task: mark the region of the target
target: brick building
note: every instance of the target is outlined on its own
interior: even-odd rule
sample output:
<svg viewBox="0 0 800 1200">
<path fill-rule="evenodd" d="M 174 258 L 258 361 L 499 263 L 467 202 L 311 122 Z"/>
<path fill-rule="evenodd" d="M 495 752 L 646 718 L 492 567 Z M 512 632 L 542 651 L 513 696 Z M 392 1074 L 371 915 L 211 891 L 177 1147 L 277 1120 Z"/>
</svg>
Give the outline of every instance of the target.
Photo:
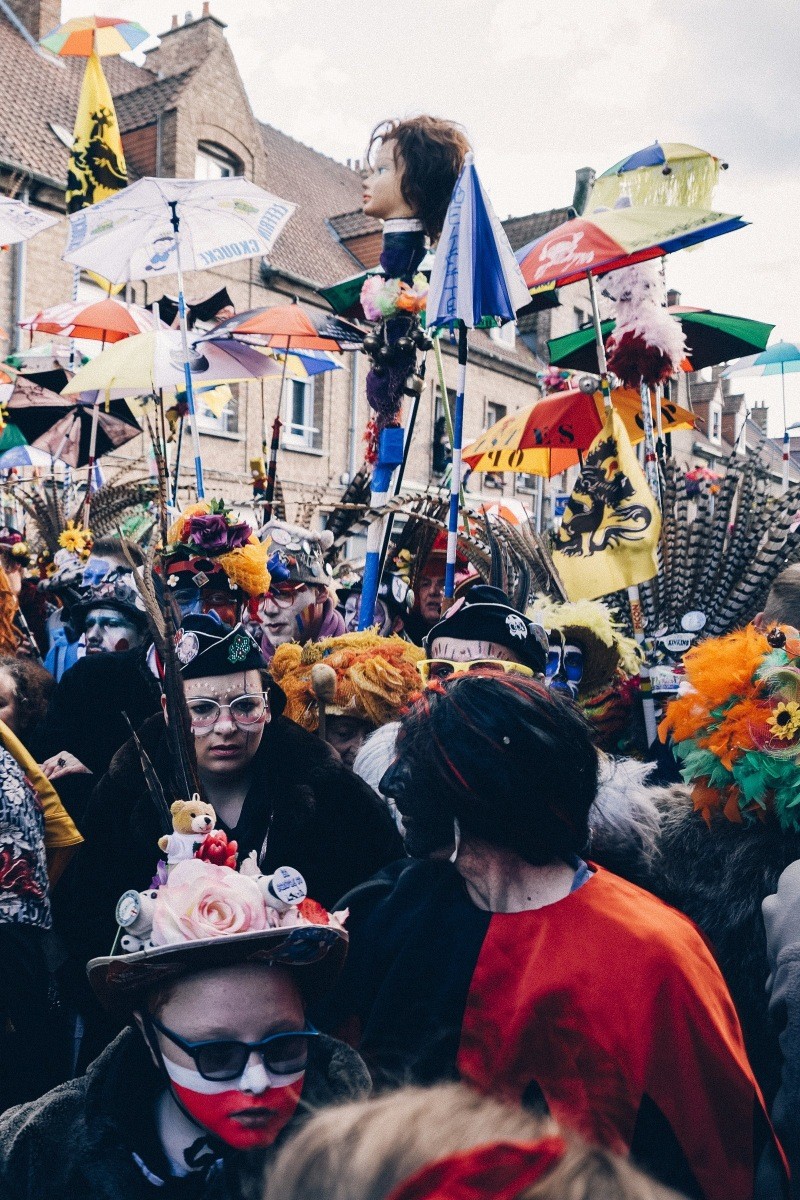
<svg viewBox="0 0 800 1200">
<path fill-rule="evenodd" d="M 267 260 L 253 259 L 186 276 L 187 298 L 191 303 L 226 285 L 237 310 L 279 303 L 295 296 L 304 304 L 326 308 L 316 291 L 376 263 L 380 250 L 380 224 L 362 214 L 359 166 L 339 163 L 255 118 L 221 22 L 204 3 L 201 16 L 173 22 L 140 68 L 117 57 L 103 60 L 115 102 L 131 181 L 143 175 L 214 178 L 239 173 L 298 206 Z M 250 460 L 262 451 L 262 414 L 270 426 L 280 403 L 284 426 L 279 472 L 290 517 L 304 515 L 305 505 L 335 500 L 362 459 L 362 435 L 369 415 L 364 392 L 365 359 L 359 355 L 343 355 L 342 369 L 321 376 L 312 384 L 291 383 L 281 398 L 275 378 L 238 387 L 234 405 L 219 421 L 207 414 L 200 421 L 208 491 L 243 500 L 249 494 Z M 30 203 L 62 214 L 70 143 L 84 64 L 80 59 L 56 59 L 35 43 L 60 21 L 60 0 L 0 0 L 0 68 L 5 82 L 4 117 L 0 131 L 0 189 Z M 472 334 L 465 440 L 472 439 L 500 417 L 537 399 L 536 371 L 541 368 L 547 338 L 580 326 L 589 316 L 588 297 L 578 286 L 561 291 L 561 306 L 523 318 L 519 327 Z M 21 342 L 17 323 L 24 315 L 69 298 L 73 288 L 72 268 L 62 262 L 66 218 L 28 243 L 0 255 L 0 320 L 15 348 Z M 441 410 L 431 357 L 406 476 L 409 488 L 423 487 L 442 478 L 434 470 L 434 436 Z M 505 221 L 512 247 L 517 248 L 573 215 L 566 207 Z M 532 479 L 510 475 L 472 478 L 471 494 L 531 496 Z M 130 284 L 128 299 L 151 306 L 175 280 Z M 456 363 L 451 347 L 444 346 L 447 390 L 455 389 Z M 139 438 L 117 452 L 120 459 L 140 457 L 146 450 Z M 188 490 L 192 477 L 187 454 L 181 481 Z M 82 279 L 79 294 L 88 298 L 93 286 Z M 578 192 L 587 174 L 579 172 Z"/>
</svg>

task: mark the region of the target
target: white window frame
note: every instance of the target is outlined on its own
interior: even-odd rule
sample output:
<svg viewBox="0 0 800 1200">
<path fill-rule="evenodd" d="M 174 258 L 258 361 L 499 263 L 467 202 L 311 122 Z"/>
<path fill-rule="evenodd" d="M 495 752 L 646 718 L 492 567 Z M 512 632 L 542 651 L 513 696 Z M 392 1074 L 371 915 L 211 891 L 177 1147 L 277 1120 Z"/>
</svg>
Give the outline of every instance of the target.
<svg viewBox="0 0 800 1200">
<path fill-rule="evenodd" d="M 722 407 L 718 402 L 712 401 L 709 406 L 709 430 L 708 432 L 709 440 L 716 445 L 721 444 L 722 438 Z"/>
<path fill-rule="evenodd" d="M 282 444 L 288 450 L 320 452 L 314 444 L 315 435 L 322 432 L 314 423 L 314 376 L 306 380 L 288 378 L 284 381 L 282 409 L 284 414 Z M 302 424 L 293 421 L 293 402 L 297 393 L 296 389 L 302 389 L 303 419 Z"/>
<path fill-rule="evenodd" d="M 239 398 L 235 390 L 236 385 L 231 385 L 233 393 L 233 402 L 228 404 L 219 417 L 203 405 L 203 396 L 195 391 L 195 407 L 198 432 L 214 436 L 225 436 L 229 438 L 240 438 L 240 431 L 229 426 L 235 417 L 234 423 L 238 425 L 239 407 Z"/>
<path fill-rule="evenodd" d="M 194 178 L 200 180 L 209 180 L 234 177 L 239 173 L 240 165 L 236 156 L 229 152 L 223 147 L 201 142 L 196 148 Z"/>
</svg>

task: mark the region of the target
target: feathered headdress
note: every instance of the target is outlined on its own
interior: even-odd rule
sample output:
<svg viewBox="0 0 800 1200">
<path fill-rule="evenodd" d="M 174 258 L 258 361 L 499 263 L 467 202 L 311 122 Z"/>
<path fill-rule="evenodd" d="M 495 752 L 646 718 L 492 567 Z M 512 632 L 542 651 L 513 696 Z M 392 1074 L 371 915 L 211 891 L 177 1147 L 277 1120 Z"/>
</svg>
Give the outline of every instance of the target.
<svg viewBox="0 0 800 1200">
<path fill-rule="evenodd" d="M 287 701 L 284 715 L 312 732 L 319 726 L 320 684 L 319 665 L 325 665 L 333 673 L 332 692 L 325 700 L 327 714 L 354 716 L 377 727 L 395 719 L 422 685 L 416 664 L 426 656 L 421 649 L 398 637 L 381 637 L 370 630 L 321 640 L 301 646 L 293 642 L 278 646 L 270 666 L 272 676 L 286 694 Z"/>
<path fill-rule="evenodd" d="M 719 810 L 732 822 L 747 822 L 773 814 L 784 829 L 800 829 L 800 642 L 792 629 L 776 627 L 766 635 L 751 626 L 717 639 L 709 638 L 687 652 L 683 660 L 690 691 L 671 702 L 659 731 L 663 740 L 670 735 L 685 783 L 692 785 L 694 806 L 708 819 Z"/>
</svg>

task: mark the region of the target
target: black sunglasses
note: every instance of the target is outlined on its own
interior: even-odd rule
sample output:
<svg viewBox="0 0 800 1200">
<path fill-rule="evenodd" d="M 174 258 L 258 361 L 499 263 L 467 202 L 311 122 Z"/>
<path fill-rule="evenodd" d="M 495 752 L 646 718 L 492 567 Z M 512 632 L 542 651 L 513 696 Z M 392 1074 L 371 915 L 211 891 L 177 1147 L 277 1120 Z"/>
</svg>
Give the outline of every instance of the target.
<svg viewBox="0 0 800 1200">
<path fill-rule="evenodd" d="M 273 1034 L 258 1042 L 251 1043 L 229 1040 L 220 1040 L 189 1042 L 151 1016 L 148 1020 L 155 1028 L 192 1058 L 200 1075 L 208 1081 L 225 1081 L 237 1079 L 243 1074 L 249 1058 L 253 1052 L 259 1053 L 267 1070 L 280 1075 L 292 1075 L 303 1071 L 307 1064 L 309 1039 L 319 1036 L 319 1031 L 309 1024 L 302 1031 L 289 1031 Z"/>
</svg>

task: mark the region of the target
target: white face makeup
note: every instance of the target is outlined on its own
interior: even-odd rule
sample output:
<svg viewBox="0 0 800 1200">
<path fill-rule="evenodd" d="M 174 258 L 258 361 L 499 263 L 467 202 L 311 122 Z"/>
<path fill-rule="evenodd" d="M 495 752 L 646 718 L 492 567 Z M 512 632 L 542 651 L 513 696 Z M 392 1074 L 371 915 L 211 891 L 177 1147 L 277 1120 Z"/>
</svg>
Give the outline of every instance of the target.
<svg viewBox="0 0 800 1200">
<path fill-rule="evenodd" d="M 141 646 L 143 636 L 139 628 L 125 617 L 123 613 L 112 607 L 98 607 L 92 609 L 86 617 L 84 626 L 85 634 L 86 654 L 117 653 Z"/>
<path fill-rule="evenodd" d="M 242 729 L 236 723 L 229 707 L 222 707 L 217 720 L 208 730 L 195 730 L 195 750 L 199 769 L 216 775 L 237 774 L 248 767 L 260 745 L 264 729 L 270 718 L 268 706 L 263 721 L 250 729 Z M 206 700 L 213 701 L 222 706 L 229 706 L 231 701 L 246 695 L 260 695 L 265 688 L 258 670 L 248 670 L 222 676 L 211 676 L 185 680 L 184 687 L 187 702 Z"/>
<path fill-rule="evenodd" d="M 274 647 L 292 640 L 303 640 L 302 615 L 305 609 L 315 604 L 322 589 L 309 586 L 301 589 L 292 596 L 288 604 L 268 592 L 261 600 L 258 611 L 258 618 L 270 644 Z"/>
<path fill-rule="evenodd" d="M 483 659 L 496 659 L 506 661 L 519 662 L 523 661 L 508 648 L 492 642 L 477 640 L 465 640 L 438 636 L 429 648 L 429 658 L 434 659 L 442 659 L 458 662 L 465 662 Z"/>
</svg>

